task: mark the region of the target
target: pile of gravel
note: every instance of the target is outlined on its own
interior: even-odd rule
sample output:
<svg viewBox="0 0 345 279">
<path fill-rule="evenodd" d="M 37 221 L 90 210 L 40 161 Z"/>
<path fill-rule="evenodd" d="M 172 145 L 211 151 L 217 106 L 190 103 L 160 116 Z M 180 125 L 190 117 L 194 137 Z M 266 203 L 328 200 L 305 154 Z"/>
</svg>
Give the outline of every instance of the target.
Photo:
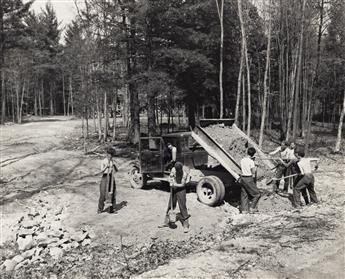
<svg viewBox="0 0 345 279">
<path fill-rule="evenodd" d="M 273 171 L 271 170 L 274 165 L 267 159 L 267 155 L 258 149 L 257 145 L 242 132 L 234 125 L 230 127 L 218 124 L 217 125 L 213 125 L 203 128 L 222 148 L 232 156 L 235 162 L 239 165 L 242 158 L 247 156 L 247 146 L 253 146 L 257 150 L 256 157 L 256 161 L 258 165 L 258 172 L 257 176 L 259 180 L 266 178 L 267 179 L 272 177 Z"/>
</svg>

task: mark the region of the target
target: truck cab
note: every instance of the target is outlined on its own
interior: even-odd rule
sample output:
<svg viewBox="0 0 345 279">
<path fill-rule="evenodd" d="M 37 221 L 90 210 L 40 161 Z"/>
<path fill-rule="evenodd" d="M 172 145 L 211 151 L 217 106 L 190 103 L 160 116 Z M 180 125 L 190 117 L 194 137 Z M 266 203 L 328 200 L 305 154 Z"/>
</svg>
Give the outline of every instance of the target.
<svg viewBox="0 0 345 279">
<path fill-rule="evenodd" d="M 225 187 L 235 182 L 232 176 L 213 158 L 209 154 L 192 136 L 192 132 L 181 132 L 177 133 L 172 133 L 157 137 L 140 137 L 138 161 L 133 162 L 132 167 L 129 173 L 131 186 L 138 189 L 142 188 L 152 181 L 164 183 L 169 181 L 170 170 L 167 166 L 171 160 L 171 152 L 168 148 L 168 142 L 177 148 L 177 153 L 176 160 L 183 163 L 185 171 L 188 173 L 188 182 L 190 186 L 196 185 L 196 191 L 199 201 L 205 204 L 212 206 L 219 204 L 223 201 L 225 194 Z"/>
</svg>

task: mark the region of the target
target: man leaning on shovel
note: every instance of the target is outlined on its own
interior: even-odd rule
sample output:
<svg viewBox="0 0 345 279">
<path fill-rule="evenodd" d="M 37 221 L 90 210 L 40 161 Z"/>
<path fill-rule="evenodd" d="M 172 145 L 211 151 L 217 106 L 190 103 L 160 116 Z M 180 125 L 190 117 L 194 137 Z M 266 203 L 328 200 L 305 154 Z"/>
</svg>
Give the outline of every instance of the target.
<svg viewBox="0 0 345 279">
<path fill-rule="evenodd" d="M 107 154 L 105 159 L 101 163 L 101 168 L 102 176 L 100 186 L 100 194 L 97 213 L 99 214 L 103 212 L 105 200 L 110 203 L 109 213 L 117 213 L 114 208 L 115 204 L 116 204 L 115 200 L 116 192 L 115 173 L 118 169 L 113 159 L 115 155 L 115 150 L 111 147 L 106 150 Z"/>
</svg>

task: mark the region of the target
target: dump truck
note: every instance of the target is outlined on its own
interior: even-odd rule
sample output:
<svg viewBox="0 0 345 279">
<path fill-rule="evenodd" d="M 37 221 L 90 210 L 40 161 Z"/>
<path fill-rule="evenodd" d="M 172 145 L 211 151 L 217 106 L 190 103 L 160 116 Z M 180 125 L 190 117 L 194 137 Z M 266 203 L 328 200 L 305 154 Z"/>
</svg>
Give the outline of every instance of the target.
<svg viewBox="0 0 345 279">
<path fill-rule="evenodd" d="M 191 185 L 196 185 L 196 191 L 198 199 L 200 202 L 210 206 L 215 206 L 223 202 L 226 192 L 229 188 L 238 187 L 238 181 L 241 171 L 238 158 L 234 157 L 230 150 L 225 150 L 206 130 L 208 125 L 214 125 L 215 121 L 205 120 L 203 125 L 197 126 L 189 132 L 182 132 L 172 133 L 156 137 L 141 137 L 139 145 L 139 156 L 137 160 L 131 164 L 131 168 L 129 174 L 131 187 L 139 189 L 153 181 L 164 182 L 169 182 L 169 171 L 166 167 L 171 158 L 171 154 L 166 145 L 170 143 L 177 148 L 177 160 L 183 163 L 188 175 L 187 183 Z M 235 129 L 236 134 L 250 142 L 250 146 L 254 146 L 258 149 L 255 143 L 248 139 L 244 133 L 234 124 L 232 119 L 228 119 L 215 122 L 225 129 Z M 274 167 L 273 164 L 268 167 Z M 270 162 L 265 163 L 270 165 Z"/>
</svg>

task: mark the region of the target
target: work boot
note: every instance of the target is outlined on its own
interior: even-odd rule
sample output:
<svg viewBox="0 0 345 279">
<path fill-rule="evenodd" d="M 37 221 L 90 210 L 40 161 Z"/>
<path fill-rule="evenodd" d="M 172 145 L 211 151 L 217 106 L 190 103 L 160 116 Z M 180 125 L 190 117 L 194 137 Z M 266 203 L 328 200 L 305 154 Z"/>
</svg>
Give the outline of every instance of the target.
<svg viewBox="0 0 345 279">
<path fill-rule="evenodd" d="M 170 227 L 169 226 L 169 216 L 166 216 L 163 224 L 159 225 L 158 224 L 158 228 Z"/>
<path fill-rule="evenodd" d="M 109 209 L 109 213 L 112 214 L 117 214 L 117 209 L 116 211 L 112 205 Z"/>
<path fill-rule="evenodd" d="M 184 233 L 188 233 L 189 231 L 189 223 L 188 219 L 183 221 L 183 225 Z"/>
</svg>

